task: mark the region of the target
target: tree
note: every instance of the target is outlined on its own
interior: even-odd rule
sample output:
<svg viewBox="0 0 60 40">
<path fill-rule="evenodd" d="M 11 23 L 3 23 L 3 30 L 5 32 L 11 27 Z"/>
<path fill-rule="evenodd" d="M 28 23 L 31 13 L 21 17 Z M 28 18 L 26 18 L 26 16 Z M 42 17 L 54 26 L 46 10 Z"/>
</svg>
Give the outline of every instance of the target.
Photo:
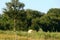
<svg viewBox="0 0 60 40">
<path fill-rule="evenodd" d="M 39 31 L 40 26 L 39 25 L 39 21 L 40 17 L 44 15 L 44 13 L 34 10 L 30 9 L 28 9 L 26 10 L 27 18 L 27 28 L 29 29 L 33 29 L 37 31 Z"/>
<path fill-rule="evenodd" d="M 19 15 L 20 17 L 20 12 L 22 11 L 24 6 L 26 6 L 22 3 L 18 1 L 20 0 L 11 0 L 11 2 L 6 3 L 7 9 L 4 9 L 4 14 L 9 15 L 7 16 L 14 20 L 14 29 L 13 29 L 15 32 L 16 28 L 15 30 L 17 19 L 20 19 Z"/>
<path fill-rule="evenodd" d="M 42 27 L 43 31 L 47 31 L 46 32 L 48 31 L 53 32 L 60 31 L 60 26 L 59 28 L 60 24 L 59 26 L 60 22 L 60 9 L 56 8 L 52 9 L 51 9 L 46 13 L 48 14 L 46 14 L 40 18 L 41 29 Z"/>
<path fill-rule="evenodd" d="M 54 24 L 54 30 L 56 31 L 60 31 L 60 26 L 59 28 L 60 24 L 60 8 L 53 8 L 49 9 L 50 10 L 46 13 L 49 14 L 53 14 L 51 15 L 52 17 L 51 18 L 54 23 L 53 26 Z"/>
</svg>

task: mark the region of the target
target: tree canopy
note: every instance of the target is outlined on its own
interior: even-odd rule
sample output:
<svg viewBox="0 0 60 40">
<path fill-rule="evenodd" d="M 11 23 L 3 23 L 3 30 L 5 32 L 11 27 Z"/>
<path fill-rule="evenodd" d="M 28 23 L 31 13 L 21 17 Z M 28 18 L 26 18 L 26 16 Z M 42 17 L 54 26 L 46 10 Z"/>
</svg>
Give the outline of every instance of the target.
<svg viewBox="0 0 60 40">
<path fill-rule="evenodd" d="M 20 0 L 11 0 L 11 2 L 7 2 L 6 4 L 6 8 L 4 8 L 2 16 L 0 13 L 0 30 L 8 30 L 21 31 L 28 31 L 30 29 L 36 30 L 37 32 L 41 29 L 45 32 L 49 32 L 47 31 L 52 32 L 60 32 L 60 8 L 53 8 L 49 9 L 47 13 L 44 13 L 36 10 L 30 9 L 24 9 L 25 5 L 24 3 L 20 2 L 18 1 Z"/>
</svg>

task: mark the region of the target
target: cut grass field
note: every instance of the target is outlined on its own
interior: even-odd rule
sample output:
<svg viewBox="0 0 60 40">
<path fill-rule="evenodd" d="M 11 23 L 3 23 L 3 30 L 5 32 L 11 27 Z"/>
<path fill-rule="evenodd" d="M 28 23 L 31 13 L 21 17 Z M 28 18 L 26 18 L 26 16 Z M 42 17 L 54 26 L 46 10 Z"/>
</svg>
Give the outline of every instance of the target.
<svg viewBox="0 0 60 40">
<path fill-rule="evenodd" d="M 52 33 L 48 32 L 33 32 L 30 34 L 26 33 L 28 32 L 19 31 L 15 32 L 11 31 L 0 31 L 0 40 L 60 40 L 60 33 L 58 32 L 50 32 Z"/>
</svg>

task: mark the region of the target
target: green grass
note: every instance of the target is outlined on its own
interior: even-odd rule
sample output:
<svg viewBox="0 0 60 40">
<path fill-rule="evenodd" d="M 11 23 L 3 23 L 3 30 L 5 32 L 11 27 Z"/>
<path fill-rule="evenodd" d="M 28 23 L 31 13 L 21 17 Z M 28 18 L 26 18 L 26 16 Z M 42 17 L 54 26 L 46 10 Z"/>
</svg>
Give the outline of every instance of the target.
<svg viewBox="0 0 60 40">
<path fill-rule="evenodd" d="M 58 32 L 39 32 L 41 31 L 37 32 L 33 32 L 29 34 L 27 32 L 21 31 L 15 31 L 17 32 L 9 31 L 0 31 L 0 40 L 15 40 L 17 37 L 17 40 L 60 40 L 60 33 Z"/>
<path fill-rule="evenodd" d="M 41 40 L 39 39 L 43 40 L 41 39 L 46 40 L 60 40 L 60 33 L 58 32 L 34 32 L 30 34 L 29 34 L 26 32 L 22 32 L 19 34 L 17 34 L 24 37 L 31 38 L 31 40 L 33 39 L 36 40 Z"/>
</svg>

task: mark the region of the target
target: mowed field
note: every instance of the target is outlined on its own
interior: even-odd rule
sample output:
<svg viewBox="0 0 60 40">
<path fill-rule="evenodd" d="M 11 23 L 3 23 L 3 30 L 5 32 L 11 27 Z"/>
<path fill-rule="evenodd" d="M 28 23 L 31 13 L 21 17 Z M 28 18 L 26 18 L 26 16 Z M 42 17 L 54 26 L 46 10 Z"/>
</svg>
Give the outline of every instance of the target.
<svg viewBox="0 0 60 40">
<path fill-rule="evenodd" d="M 58 32 L 33 32 L 29 34 L 27 32 L 19 31 L 14 32 L 12 31 L 0 31 L 0 40 L 60 40 L 60 33 Z"/>
</svg>

